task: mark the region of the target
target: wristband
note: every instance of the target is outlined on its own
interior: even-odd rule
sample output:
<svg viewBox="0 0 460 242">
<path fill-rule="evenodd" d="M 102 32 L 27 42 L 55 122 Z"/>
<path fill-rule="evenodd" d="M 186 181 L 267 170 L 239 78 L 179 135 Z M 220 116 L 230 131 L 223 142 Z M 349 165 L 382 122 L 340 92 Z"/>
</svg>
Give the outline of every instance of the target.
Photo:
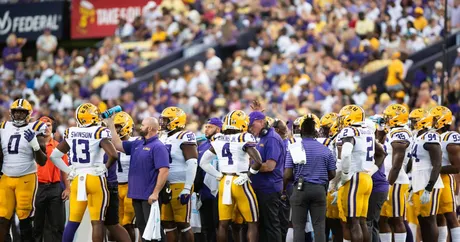
<svg viewBox="0 0 460 242">
<path fill-rule="evenodd" d="M 34 137 L 29 143 L 33 150 L 33 151 L 37 151 L 40 150 L 40 146 L 36 137 Z"/>
<path fill-rule="evenodd" d="M 250 173 L 255 175 L 255 174 L 259 173 L 259 170 L 254 170 L 251 166 L 249 172 L 250 170 Z"/>
<path fill-rule="evenodd" d="M 431 181 L 430 180 L 425 188 L 425 190 L 426 190 L 430 192 L 432 191 L 434 186 L 435 182 Z"/>
</svg>

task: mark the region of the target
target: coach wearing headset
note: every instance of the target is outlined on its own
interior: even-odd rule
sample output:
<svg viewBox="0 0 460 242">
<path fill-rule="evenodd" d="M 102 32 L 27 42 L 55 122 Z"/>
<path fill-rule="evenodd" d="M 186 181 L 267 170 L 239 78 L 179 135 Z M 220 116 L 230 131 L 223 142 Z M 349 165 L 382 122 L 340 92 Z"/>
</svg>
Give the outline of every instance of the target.
<svg viewBox="0 0 460 242">
<path fill-rule="evenodd" d="M 283 185 L 283 173 L 285 157 L 286 152 L 284 143 L 282 139 L 276 132 L 274 128 L 268 126 L 265 115 L 261 112 L 255 111 L 249 114 L 249 132 L 259 139 L 257 149 L 261 155 L 263 164 L 257 175 L 251 175 L 252 186 L 255 191 L 258 201 L 260 220 L 260 224 L 259 228 L 260 234 L 259 241 L 282 242 L 281 227 L 279 213 L 281 202 L 280 198 Z"/>
<path fill-rule="evenodd" d="M 44 116 L 39 119 L 48 126 L 44 135 L 46 143 L 46 151 L 48 159 L 44 166 L 37 166 L 38 170 L 38 187 L 35 200 L 34 237 L 35 242 L 50 241 L 61 241 L 64 229 L 65 219 L 65 211 L 64 202 L 69 198 L 70 190 L 70 184 L 67 178 L 67 174 L 59 170 L 50 160 L 50 156 L 55 147 L 60 143 L 52 138 L 57 128 L 54 118 L 45 116 Z M 67 155 L 64 155 L 63 159 L 68 165 L 68 160 Z M 61 181 L 65 184 L 65 189 L 62 188 Z"/>
</svg>

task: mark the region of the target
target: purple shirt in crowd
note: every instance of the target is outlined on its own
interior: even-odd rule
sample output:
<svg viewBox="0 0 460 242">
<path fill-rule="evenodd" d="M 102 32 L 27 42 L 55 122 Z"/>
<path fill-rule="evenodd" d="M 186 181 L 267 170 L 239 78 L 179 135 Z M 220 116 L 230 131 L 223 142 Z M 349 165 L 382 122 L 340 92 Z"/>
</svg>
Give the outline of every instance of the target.
<svg viewBox="0 0 460 242">
<path fill-rule="evenodd" d="M 164 167 L 169 168 L 169 153 L 166 147 L 158 138 L 158 135 L 146 140 L 142 138 L 132 141 L 123 141 L 123 148 L 127 155 L 130 155 L 130 167 L 128 177 L 128 182 L 129 186 L 128 191 L 128 197 L 133 199 L 148 200 L 148 198 L 153 192 L 156 185 L 159 169 Z"/>
<path fill-rule="evenodd" d="M 18 61 L 19 60 L 6 60 L 6 57 L 13 54 L 15 55 L 19 53 L 21 53 L 21 49 L 18 47 L 8 47 L 8 46 L 3 49 L 2 57 L 4 61 L 4 67 L 9 70 L 13 70 L 13 72 L 16 68 L 16 65 Z"/>
<path fill-rule="evenodd" d="M 273 160 L 276 162 L 276 166 L 272 172 L 260 172 L 255 175 L 251 175 L 252 187 L 257 192 L 269 193 L 280 192 L 282 191 L 283 184 L 283 180 L 284 166 L 286 155 L 286 149 L 283 141 L 273 128 L 270 128 L 265 136 L 261 136 L 259 142 L 256 147 L 260 154 L 264 164 L 268 160 Z"/>
<path fill-rule="evenodd" d="M 294 165 L 290 152 L 287 153 L 286 163 L 285 168 L 293 168 L 294 180 L 297 182 L 300 177 L 304 177 L 304 181 L 315 184 L 323 185 L 327 185 L 329 182 L 328 175 L 328 171 L 336 170 L 336 159 L 328 148 L 313 138 L 302 138 L 302 144 L 305 150 L 307 163 L 304 165 Z"/>
</svg>

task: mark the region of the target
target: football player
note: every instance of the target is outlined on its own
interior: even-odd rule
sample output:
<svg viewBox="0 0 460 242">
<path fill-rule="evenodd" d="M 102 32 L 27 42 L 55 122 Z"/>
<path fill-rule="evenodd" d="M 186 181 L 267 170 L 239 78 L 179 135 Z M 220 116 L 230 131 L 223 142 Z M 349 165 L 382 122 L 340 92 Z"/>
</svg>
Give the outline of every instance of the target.
<svg viewBox="0 0 460 242">
<path fill-rule="evenodd" d="M 237 110 L 229 113 L 225 118 L 223 126 L 223 133 L 215 135 L 211 141 L 212 147 L 207 151 L 203 155 L 200 166 L 204 171 L 220 180 L 218 205 L 219 215 L 218 242 L 226 242 L 229 223 L 233 219 L 235 204 L 243 218 L 248 224 L 248 232 L 247 237 L 249 242 L 253 242 L 257 241 L 258 235 L 258 225 L 257 223 L 259 214 L 257 200 L 256 196 L 250 184 L 249 176 L 252 174 L 257 174 L 262 164 L 261 156 L 255 147 L 257 142 L 254 136 L 244 131 L 248 129 L 248 117 L 243 111 Z M 217 155 L 219 171 L 216 170 L 210 163 Z M 254 162 L 250 167 L 250 158 Z"/>
<path fill-rule="evenodd" d="M 3 174 L 0 180 L 0 241 L 4 241 L 5 237 L 9 230 L 10 220 L 15 211 L 20 221 L 19 224 L 22 241 L 33 241 L 32 218 L 34 214 L 34 201 L 37 188 L 37 168 L 35 162 L 42 166 L 45 165 L 47 158 L 45 150 L 45 144 L 43 136 L 46 130 L 46 124 L 41 121 L 29 122 L 32 111 L 32 106 L 26 99 L 18 99 L 13 102 L 10 108 L 10 115 L 11 121 L 5 121 L 0 123 L 0 136 L 2 155 L 0 159 L 3 164 L 2 169 Z"/>
<path fill-rule="evenodd" d="M 109 193 L 106 176 L 107 167 L 110 167 L 118 158 L 117 152 L 111 141 L 111 133 L 109 129 L 101 126 L 100 110 L 91 103 L 86 103 L 79 106 L 76 110 L 76 120 L 79 127 L 71 127 L 66 130 L 64 134 L 64 139 L 54 150 L 50 158 L 57 167 L 63 171 L 69 174 L 69 179 L 73 179 L 71 185 L 70 203 L 69 220 L 64 231 L 62 242 L 72 242 L 76 231 L 82 219 L 86 209 L 88 206 L 92 227 L 92 241 L 102 242 L 104 238 L 104 224 L 105 216 L 109 201 Z M 66 166 L 61 157 L 68 152 L 70 153 L 69 159 L 72 165 L 70 167 Z M 107 154 L 108 158 L 106 164 L 104 164 L 104 154 Z"/>
<path fill-rule="evenodd" d="M 108 170 L 107 178 L 110 195 L 110 200 L 109 205 L 104 223 L 110 233 L 108 237 L 110 241 L 130 241 L 135 242 L 135 234 L 133 222 L 134 220 L 134 210 L 131 199 L 127 197 L 128 187 L 128 176 L 130 160 L 130 156 L 125 154 L 126 153 L 119 152 L 117 162 L 112 165 Z M 137 138 L 130 137 L 133 131 L 134 122 L 129 114 L 125 112 L 119 112 L 114 115 L 114 122 L 115 130 L 122 141 L 132 141 Z M 121 226 L 125 228 L 124 230 Z"/>
<path fill-rule="evenodd" d="M 384 162 L 386 176 L 391 186 L 388 195 L 389 200 L 385 201 L 381 211 L 381 216 L 379 221 L 380 233 L 380 238 L 381 242 L 392 242 L 392 228 L 394 235 L 394 242 L 406 242 L 407 232 L 404 224 L 404 220 L 406 205 L 406 194 L 409 190 L 410 180 L 405 170 L 410 158 L 410 148 L 412 137 L 411 131 L 405 126 L 408 122 L 409 114 L 408 110 L 402 105 L 398 104 L 394 104 L 387 107 L 383 113 L 383 117 L 385 125 L 390 130 L 386 135 L 384 146 L 387 155 Z"/>
<path fill-rule="evenodd" d="M 186 124 L 186 114 L 182 109 L 175 107 L 168 107 L 161 113 L 160 120 L 160 127 L 161 131 L 166 132 L 166 137 L 162 137 L 162 140 L 170 152 L 170 168 L 168 178 L 169 183 L 170 181 L 173 200 L 166 204 L 162 204 L 161 212 L 161 220 L 164 226 L 166 232 L 167 240 L 172 242 L 179 241 L 177 228 L 180 230 L 181 241 L 185 241 L 194 242 L 194 236 L 190 225 L 191 207 L 191 195 L 193 192 L 193 185 L 197 169 L 197 162 L 198 154 L 195 134 L 184 129 Z"/>
<path fill-rule="evenodd" d="M 454 131 L 449 131 L 453 119 L 451 110 L 443 106 L 438 106 L 431 109 L 429 113 L 433 118 L 433 128 L 435 128 L 440 135 L 441 140 L 442 158 L 442 167 L 440 172 L 444 187 L 441 192 L 440 197 L 439 209 L 437 217 L 437 223 L 439 231 L 439 237 L 438 241 L 447 241 L 447 226 L 450 230 L 452 241 L 460 241 L 460 227 L 456 214 L 456 206 L 457 206 L 455 197 L 456 185 L 456 181 L 454 175 L 460 173 L 460 135 Z"/>
<path fill-rule="evenodd" d="M 438 241 L 438 232 L 436 217 L 439 206 L 439 201 L 441 190 L 444 186 L 440 177 L 441 164 L 442 160 L 442 153 L 439 134 L 435 131 L 430 129 L 432 128 L 433 117 L 427 112 L 422 109 L 415 109 L 409 114 L 410 126 L 414 133 L 414 142 L 411 154 L 413 160 L 412 169 L 412 194 L 411 199 L 413 203 L 414 212 L 418 219 L 422 234 L 423 241 Z"/>
<path fill-rule="evenodd" d="M 385 153 L 380 145 L 376 143 L 374 131 L 370 129 L 364 124 L 365 118 L 364 110 L 360 107 L 355 105 L 346 105 L 340 111 L 338 117 L 338 123 L 341 130 L 339 135 L 342 143 L 341 153 L 342 173 L 340 178 L 338 196 L 338 206 L 342 221 L 347 222 L 344 231 L 344 241 L 369 241 L 370 237 L 366 222 L 369 200 L 372 190 L 373 184 L 371 176 L 378 168 L 374 162 L 379 163 L 384 159 Z"/>
</svg>

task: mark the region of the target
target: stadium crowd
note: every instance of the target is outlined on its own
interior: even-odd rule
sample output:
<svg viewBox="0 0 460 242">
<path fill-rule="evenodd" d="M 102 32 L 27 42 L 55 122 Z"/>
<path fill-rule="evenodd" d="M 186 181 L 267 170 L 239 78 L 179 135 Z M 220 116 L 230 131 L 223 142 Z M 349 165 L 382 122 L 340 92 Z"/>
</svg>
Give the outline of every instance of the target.
<svg viewBox="0 0 460 242">
<path fill-rule="evenodd" d="M 437 1 L 389 1 L 380 3 L 376 1 L 325 1 L 262 1 L 258 4 L 239 1 L 235 3 L 199 1 L 189 4 L 179 1 L 165 1 L 159 6 L 150 1 L 143 10 L 144 14 L 133 23 L 127 23 L 122 19 L 114 37 L 105 38 L 101 47 L 84 50 L 66 50 L 60 47 L 56 40 L 47 30 L 37 42 L 38 51 L 37 58 L 21 56 L 21 48 L 27 40 L 10 35 L 7 46 L 3 50 L 1 70 L 1 113 L 7 118 L 7 108 L 14 99 L 21 96 L 32 100 L 35 112 L 43 114 L 55 113 L 62 125 L 60 131 L 75 121 L 71 117 L 74 109 L 83 102 L 89 100 L 102 110 L 120 103 L 137 121 L 148 115 L 156 116 L 165 106 L 176 105 L 192 115 L 190 125 L 197 129 L 209 116 L 221 116 L 229 109 L 240 109 L 248 111 L 249 103 L 256 98 L 266 104 L 268 115 L 276 117 L 284 117 L 292 121 L 297 115 L 312 111 L 318 114 L 335 111 L 345 104 L 355 103 L 363 106 L 368 113 L 378 113 L 386 104 L 397 101 L 406 103 L 412 107 L 429 107 L 440 101 L 439 74 L 443 72 L 427 73 L 420 69 L 414 80 L 403 80 L 410 63 L 406 56 L 438 40 L 444 35 L 443 22 L 443 4 Z M 248 49 L 236 51 L 232 57 L 222 60 L 210 49 L 207 54 L 207 61 L 185 66 L 183 70 L 173 69 L 168 77 L 154 76 L 154 82 L 143 83 L 142 97 L 123 92 L 124 88 L 137 81 L 133 72 L 146 63 L 139 50 L 128 51 L 123 49 L 123 41 L 152 39 L 152 48 L 158 47 L 165 56 L 169 51 L 201 37 L 207 42 L 225 40 L 222 44 L 232 43 L 243 27 L 262 26 Z M 358 85 L 361 77 L 386 66 L 389 68 L 388 93 L 376 94 L 373 86 L 364 91 Z M 458 109 L 459 77 L 458 57 L 449 77 L 448 100 L 453 110 Z M 447 29 L 453 32 L 459 28 L 458 1 L 453 1 L 449 13 L 452 20 Z M 158 46 L 167 43 L 165 48 Z"/>
</svg>

